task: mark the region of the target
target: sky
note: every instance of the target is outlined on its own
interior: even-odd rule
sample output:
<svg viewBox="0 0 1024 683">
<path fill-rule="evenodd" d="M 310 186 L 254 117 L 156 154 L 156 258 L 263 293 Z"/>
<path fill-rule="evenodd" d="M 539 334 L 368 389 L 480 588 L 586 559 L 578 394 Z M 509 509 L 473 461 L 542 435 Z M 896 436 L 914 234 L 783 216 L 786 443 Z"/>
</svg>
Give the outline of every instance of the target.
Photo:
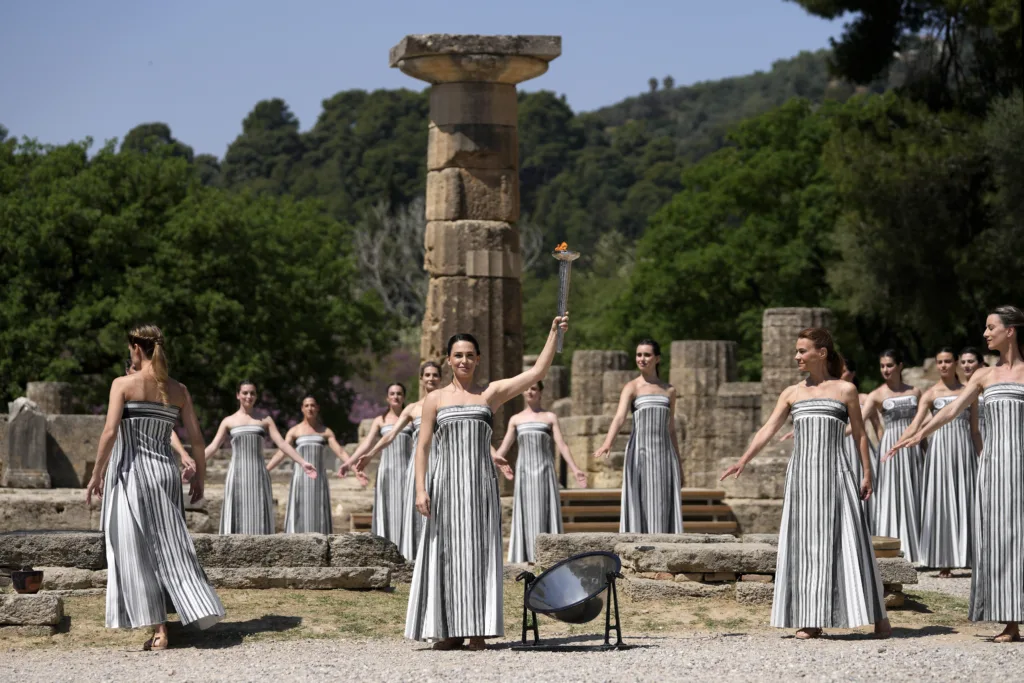
<svg viewBox="0 0 1024 683">
<path fill-rule="evenodd" d="M 770 69 L 772 62 L 826 46 L 843 26 L 808 15 L 798 4 L 781 0 L 462 0 L 353 0 L 270 2 L 266 0 L 177 0 L 173 3 L 114 0 L 11 0 L 0 13 L 0 122 L 15 136 L 56 144 L 92 137 L 96 144 L 122 136 L 139 123 L 162 121 L 170 125 L 173 135 L 199 152 L 221 156 L 240 131 L 242 120 L 259 100 L 280 97 L 287 102 L 305 131 L 316 122 L 323 100 L 344 89 L 423 88 L 427 85 L 388 67 L 388 50 L 409 33 L 549 34 L 562 36 L 562 54 L 543 76 L 519 86 L 526 90 L 546 89 L 564 95 L 575 111 L 593 110 L 647 90 L 648 78 L 671 75 L 678 86 Z"/>
</svg>

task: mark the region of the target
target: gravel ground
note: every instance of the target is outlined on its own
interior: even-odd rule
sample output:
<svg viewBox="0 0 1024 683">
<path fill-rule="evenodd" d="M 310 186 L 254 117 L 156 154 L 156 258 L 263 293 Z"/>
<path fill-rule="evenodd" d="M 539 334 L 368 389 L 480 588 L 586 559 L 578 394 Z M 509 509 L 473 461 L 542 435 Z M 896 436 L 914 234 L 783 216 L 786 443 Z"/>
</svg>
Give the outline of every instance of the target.
<svg viewBox="0 0 1024 683">
<path fill-rule="evenodd" d="M 969 569 L 958 569 L 953 571 L 953 578 L 947 579 L 937 579 L 938 571 L 918 571 L 918 582 L 916 586 L 911 585 L 905 586 L 904 590 L 912 593 L 916 590 L 940 592 L 964 599 L 969 601 L 970 593 L 971 573 Z"/>
<path fill-rule="evenodd" d="M 379 640 L 364 642 L 316 640 L 253 643 L 217 650 L 180 649 L 157 653 L 81 649 L 73 651 L 36 650 L 5 653 L 0 659 L 0 679 L 25 683 L 67 680 L 114 681 L 233 681 L 356 680 L 360 681 L 525 680 L 588 681 L 676 680 L 725 682 L 804 679 L 858 681 L 945 680 L 1014 680 L 1024 668 L 1024 645 L 996 646 L 977 637 L 929 633 L 927 629 L 880 643 L 863 634 L 835 636 L 807 642 L 797 641 L 786 631 L 745 635 L 697 635 L 679 638 L 638 638 L 628 641 L 640 647 L 624 652 L 517 652 L 502 648 L 481 652 L 430 652 L 424 645 L 399 641 Z"/>
</svg>

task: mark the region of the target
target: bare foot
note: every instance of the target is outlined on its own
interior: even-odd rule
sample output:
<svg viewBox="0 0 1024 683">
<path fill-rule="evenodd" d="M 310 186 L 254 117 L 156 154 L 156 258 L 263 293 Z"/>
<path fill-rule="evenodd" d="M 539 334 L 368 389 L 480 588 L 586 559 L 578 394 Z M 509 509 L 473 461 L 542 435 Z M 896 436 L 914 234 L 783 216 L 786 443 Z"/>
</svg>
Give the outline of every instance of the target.
<svg viewBox="0 0 1024 683">
<path fill-rule="evenodd" d="M 475 651 L 481 651 L 486 649 L 486 645 L 484 637 L 472 637 L 469 641 L 468 647 L 467 649 Z"/>
<path fill-rule="evenodd" d="M 954 578 L 950 569 L 943 569 L 938 573 L 937 578 L 946 579 Z"/>
<path fill-rule="evenodd" d="M 167 649 L 169 645 L 166 633 L 157 632 L 148 640 L 144 643 L 143 648 L 144 651 L 162 651 Z"/>
<path fill-rule="evenodd" d="M 822 628 L 805 628 L 797 631 L 795 635 L 796 639 L 814 639 L 820 637 L 822 634 Z"/>
<path fill-rule="evenodd" d="M 892 633 L 891 625 L 888 618 L 887 618 L 875 624 L 874 635 L 875 639 L 887 639 L 891 637 Z"/>
<path fill-rule="evenodd" d="M 993 642 L 1002 643 L 1019 642 L 1021 639 L 1018 626 L 1015 622 L 1011 624 L 1007 624 L 1003 631 L 1000 634 L 993 638 Z"/>
<path fill-rule="evenodd" d="M 457 649 L 462 647 L 464 642 L 464 638 L 447 638 L 433 644 L 432 649 L 442 651 Z"/>
</svg>

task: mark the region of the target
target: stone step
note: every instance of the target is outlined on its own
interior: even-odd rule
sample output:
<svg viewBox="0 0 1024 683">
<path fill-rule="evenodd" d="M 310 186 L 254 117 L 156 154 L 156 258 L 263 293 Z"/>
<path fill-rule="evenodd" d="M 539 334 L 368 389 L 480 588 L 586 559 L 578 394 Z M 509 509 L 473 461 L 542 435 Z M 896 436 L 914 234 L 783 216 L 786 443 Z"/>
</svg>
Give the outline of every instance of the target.
<svg viewBox="0 0 1024 683">
<path fill-rule="evenodd" d="M 575 517 L 589 517 L 612 516 L 618 518 L 621 512 L 621 505 L 615 504 L 613 505 L 567 505 L 560 508 L 563 519 L 569 519 Z M 687 516 L 731 516 L 731 509 L 728 505 L 718 504 L 683 504 L 681 508 L 685 523 Z"/>
<path fill-rule="evenodd" d="M 538 534 L 535 546 L 537 567 L 549 567 L 557 562 L 578 554 L 598 551 L 613 552 L 617 544 L 624 543 L 654 542 L 673 543 L 704 543 L 711 544 L 736 542 L 736 538 L 730 535 L 718 534 L 685 533 L 681 534 L 621 534 L 616 531 L 608 532 L 559 534 Z"/>
<path fill-rule="evenodd" d="M 391 584 L 391 570 L 386 567 L 253 567 L 223 568 L 215 567 L 204 570 L 215 588 L 236 589 L 262 589 L 279 588 L 313 590 L 346 589 L 382 589 L 389 588 Z"/>
<path fill-rule="evenodd" d="M 63 600 L 57 596 L 18 594 L 0 594 L 0 625 L 7 626 L 58 626 L 64 618 L 63 605 Z"/>
<path fill-rule="evenodd" d="M 738 531 L 738 523 L 731 521 L 684 521 L 684 528 L 687 533 L 710 534 L 719 534 L 730 535 Z M 563 523 L 563 530 L 565 534 L 603 532 L 609 533 L 618 531 L 620 524 L 618 520 L 602 522 L 569 522 Z"/>
<path fill-rule="evenodd" d="M 560 491 L 560 497 L 562 502 L 573 501 L 596 501 L 600 500 L 621 501 L 621 488 L 589 488 L 587 489 L 564 489 Z M 713 489 L 681 488 L 682 501 L 719 501 L 725 499 L 725 491 Z"/>
</svg>

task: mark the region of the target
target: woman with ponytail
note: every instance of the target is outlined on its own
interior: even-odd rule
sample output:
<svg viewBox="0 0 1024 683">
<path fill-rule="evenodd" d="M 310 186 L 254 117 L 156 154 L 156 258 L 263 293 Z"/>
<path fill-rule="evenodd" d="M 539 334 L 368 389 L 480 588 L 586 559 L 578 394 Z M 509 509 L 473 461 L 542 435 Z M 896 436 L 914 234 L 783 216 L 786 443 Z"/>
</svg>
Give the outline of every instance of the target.
<svg viewBox="0 0 1024 683">
<path fill-rule="evenodd" d="M 257 418 L 254 413 L 257 396 L 257 386 L 252 380 L 244 380 L 239 384 L 236 396 L 239 402 L 239 410 L 221 421 L 214 439 L 206 449 L 206 456 L 210 457 L 230 435 L 232 455 L 225 486 L 220 523 L 220 535 L 239 534 L 267 535 L 275 533 L 275 514 L 270 477 L 264 459 L 264 439 L 268 436 L 278 449 L 293 460 L 312 479 L 317 479 L 317 468 L 302 457 L 294 447 L 283 439 L 273 419 L 268 416 Z"/>
<path fill-rule="evenodd" d="M 795 359 L 800 371 L 807 373 L 807 378 L 783 391 L 770 417 L 756 434 L 742 457 L 722 475 L 721 481 L 730 476 L 738 478 L 749 461 L 759 453 L 791 416 L 794 428 L 793 454 L 788 465 L 779 538 L 771 622 L 773 627 L 798 628 L 797 639 L 818 638 L 824 628 L 852 628 L 874 623 L 876 637 L 886 638 L 892 633 L 884 605 L 883 590 L 867 524 L 860 500 L 868 500 L 872 491 L 868 444 L 856 386 L 839 378 L 843 370 L 843 358 L 835 351 L 831 334 L 823 328 L 807 328 L 798 334 Z M 843 454 L 845 432 L 848 421 L 859 452 L 863 474 L 859 482 Z"/>
<path fill-rule="evenodd" d="M 923 448 L 915 447 L 901 452 L 895 459 L 880 458 L 876 466 L 877 479 L 875 500 L 871 508 L 870 517 L 874 535 L 899 538 L 905 559 L 915 564 L 921 563 L 920 543 L 921 487 L 923 460 Z M 880 370 L 884 383 L 869 394 L 863 412 L 865 419 L 872 419 L 877 410 L 882 414 L 884 430 L 878 449 L 879 456 L 885 455 L 909 426 L 917 413 L 921 395 L 920 390 L 903 382 L 902 373 L 904 367 L 902 354 L 894 349 L 888 349 L 879 354 Z"/>
<path fill-rule="evenodd" d="M 637 344 L 635 357 L 640 376 L 626 384 L 621 393 L 617 411 L 602 445 L 593 453 L 596 458 L 607 457 L 629 411 L 633 410 L 633 428 L 625 453 L 621 502 L 620 533 L 682 533 L 680 451 L 678 446 L 674 416 L 677 393 L 674 387 L 659 378 L 660 346 L 654 339 L 643 339 Z"/>
<path fill-rule="evenodd" d="M 223 618 L 224 610 L 199 563 L 182 514 L 180 474 L 171 450 L 171 435 L 179 418 L 185 424 L 193 449 L 196 467 L 190 482 L 191 501 L 202 499 L 205 476 L 204 442 L 187 387 L 169 377 L 164 338 L 158 326 L 144 325 L 132 329 L 127 340 L 135 373 L 115 379 L 111 386 L 106 422 L 99 442 L 95 467 L 85 495 L 88 504 L 94 495 L 107 498 L 108 513 L 104 520 L 107 563 L 106 626 L 112 628 L 155 627 L 155 632 L 143 649 L 162 650 L 168 648 L 166 593 L 184 625 L 194 623 L 204 630 Z M 105 485 L 113 451 L 116 469 L 109 485 Z"/>
<path fill-rule="evenodd" d="M 912 448 L 972 407 L 983 392 L 986 398 L 986 439 L 980 460 L 974 502 L 973 553 L 969 620 L 1003 622 L 1006 628 L 993 640 L 1000 643 L 1020 642 L 1019 624 L 1024 618 L 1024 523 L 1024 348 L 1024 312 L 1013 306 L 999 306 L 987 317 L 984 335 L 988 348 L 1000 353 L 1000 361 L 993 367 L 982 367 L 976 370 L 965 388 L 960 391 L 956 399 L 937 412 L 929 423 L 916 432 L 905 436 L 891 447 L 890 455 Z"/>
</svg>

